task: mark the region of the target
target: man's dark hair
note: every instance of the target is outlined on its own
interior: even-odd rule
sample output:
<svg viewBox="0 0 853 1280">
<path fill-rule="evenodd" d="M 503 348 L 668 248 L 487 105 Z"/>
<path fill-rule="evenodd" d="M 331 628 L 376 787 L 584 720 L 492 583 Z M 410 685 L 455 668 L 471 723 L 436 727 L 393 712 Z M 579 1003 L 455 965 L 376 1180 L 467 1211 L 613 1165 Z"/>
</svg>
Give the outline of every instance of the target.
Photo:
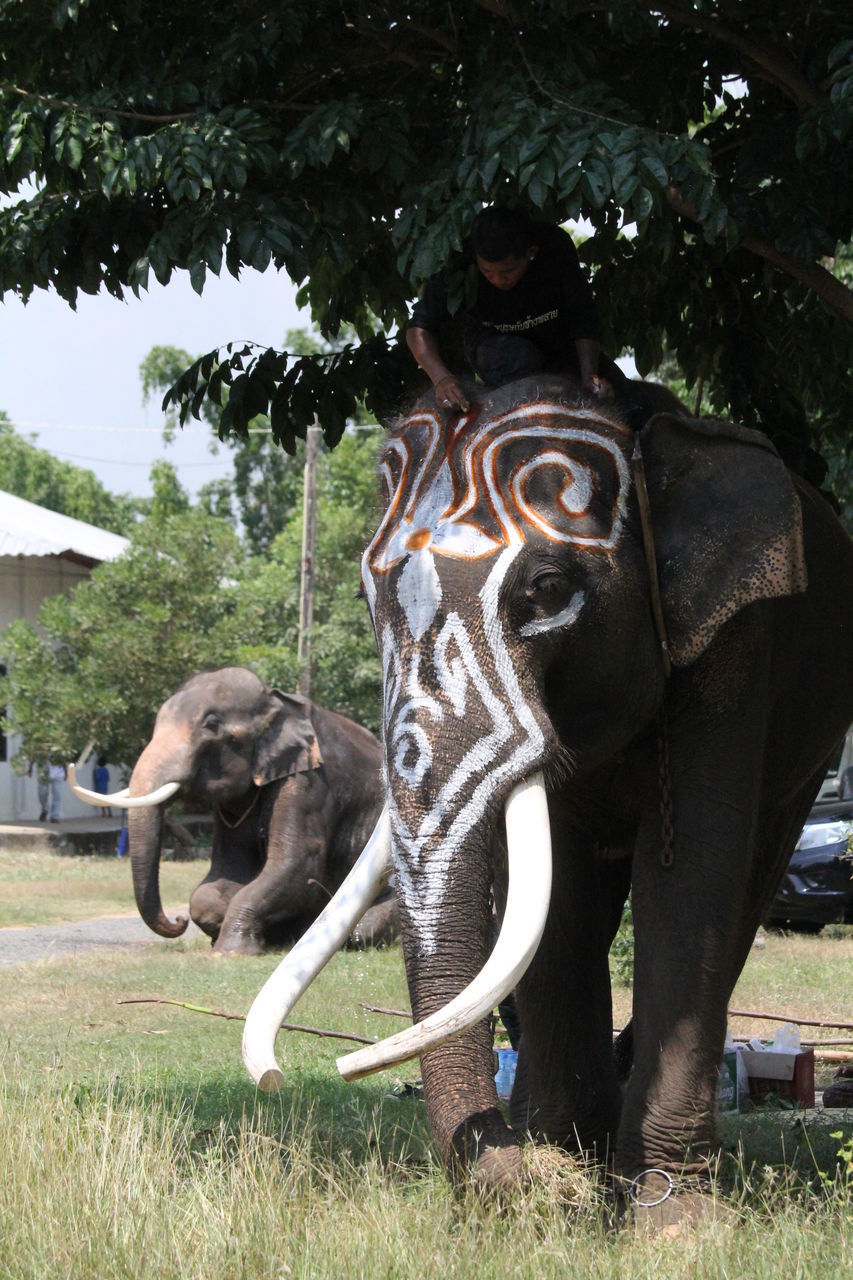
<svg viewBox="0 0 853 1280">
<path fill-rule="evenodd" d="M 533 242 L 533 236 L 530 219 L 521 209 L 490 207 L 480 212 L 476 217 L 472 226 L 471 243 L 476 256 L 490 262 L 500 261 L 508 257 L 523 257 Z"/>
</svg>

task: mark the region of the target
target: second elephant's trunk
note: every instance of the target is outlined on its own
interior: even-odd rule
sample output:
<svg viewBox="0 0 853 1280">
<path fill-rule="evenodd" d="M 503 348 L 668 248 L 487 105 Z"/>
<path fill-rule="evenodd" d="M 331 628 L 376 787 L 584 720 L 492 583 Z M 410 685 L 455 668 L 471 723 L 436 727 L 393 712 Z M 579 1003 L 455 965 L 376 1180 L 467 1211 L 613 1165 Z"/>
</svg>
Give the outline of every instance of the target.
<svg viewBox="0 0 853 1280">
<path fill-rule="evenodd" d="M 159 885 L 159 868 L 163 834 L 165 805 L 161 804 L 154 807 L 130 808 L 128 815 L 129 845 L 134 893 L 139 912 L 148 927 L 160 936 L 174 938 L 184 933 L 188 925 L 188 919 L 179 915 L 173 921 L 167 917 L 162 906 Z M 175 777 L 169 777 L 169 763 L 160 760 L 151 743 L 140 757 L 131 777 L 129 789 L 130 795 L 147 795 Z"/>
</svg>

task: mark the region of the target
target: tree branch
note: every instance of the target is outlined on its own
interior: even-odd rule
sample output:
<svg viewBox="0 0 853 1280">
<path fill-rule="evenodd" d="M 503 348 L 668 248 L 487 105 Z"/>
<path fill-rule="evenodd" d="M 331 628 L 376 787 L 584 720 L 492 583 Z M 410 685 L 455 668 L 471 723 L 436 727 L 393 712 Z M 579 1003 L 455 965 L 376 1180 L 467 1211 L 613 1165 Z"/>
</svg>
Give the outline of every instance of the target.
<svg viewBox="0 0 853 1280">
<path fill-rule="evenodd" d="M 74 111 L 86 111 L 94 114 L 115 116 L 125 119 L 161 124 L 172 123 L 194 118 L 198 115 L 197 111 L 162 115 L 123 110 L 112 106 L 98 106 L 87 103 L 83 104 L 30 91 L 11 83 L 0 83 L 0 93 L 4 92 L 16 95 L 28 100 L 41 102 L 53 107 L 59 107 Z"/>
<path fill-rule="evenodd" d="M 245 1020 L 247 1015 L 211 1009 L 186 1002 L 163 997 L 149 997 L 147 998 L 129 998 L 117 1001 L 119 1005 L 150 1003 L 175 1006 L 189 1011 L 230 1020 Z M 281 1024 L 280 1030 L 300 1032 L 326 1038 L 336 1038 L 369 1045 L 376 1044 L 376 1038 L 365 1037 L 354 1033 L 341 1032 L 304 1025 L 285 1022 Z"/>
<path fill-rule="evenodd" d="M 834 311 L 847 320 L 853 322 L 853 292 L 824 267 L 817 263 L 802 264 L 783 254 L 773 246 L 754 235 L 748 235 L 741 238 L 741 246 L 803 284 L 818 296 Z M 677 214 L 701 225 L 701 221 L 695 208 L 683 198 L 675 186 L 669 185 L 664 189 L 667 202 Z"/>
<path fill-rule="evenodd" d="M 777 50 L 767 50 L 728 27 L 711 14 L 706 17 L 695 12 L 689 13 L 666 3 L 657 3 L 649 7 L 671 22 L 697 30 L 736 48 L 766 73 L 775 84 L 786 92 L 800 108 L 818 106 L 822 99 L 820 93 L 802 76 L 791 60 Z"/>
</svg>

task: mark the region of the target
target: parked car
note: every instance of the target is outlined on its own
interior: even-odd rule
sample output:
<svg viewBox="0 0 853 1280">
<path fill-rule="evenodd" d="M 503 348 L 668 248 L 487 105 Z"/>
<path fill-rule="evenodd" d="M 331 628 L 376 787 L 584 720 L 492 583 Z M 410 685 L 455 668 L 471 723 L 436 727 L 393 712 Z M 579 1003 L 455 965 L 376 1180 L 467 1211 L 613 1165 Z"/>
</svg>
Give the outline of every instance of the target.
<svg viewBox="0 0 853 1280">
<path fill-rule="evenodd" d="M 817 800 L 806 822 L 766 920 L 767 925 L 817 931 L 826 923 L 853 922 L 853 799 Z M 840 781 L 844 772 L 839 769 L 835 775 Z"/>
<path fill-rule="evenodd" d="M 828 770 L 817 797 L 817 801 L 853 798 L 853 726 L 845 734 L 835 759 Z"/>
</svg>

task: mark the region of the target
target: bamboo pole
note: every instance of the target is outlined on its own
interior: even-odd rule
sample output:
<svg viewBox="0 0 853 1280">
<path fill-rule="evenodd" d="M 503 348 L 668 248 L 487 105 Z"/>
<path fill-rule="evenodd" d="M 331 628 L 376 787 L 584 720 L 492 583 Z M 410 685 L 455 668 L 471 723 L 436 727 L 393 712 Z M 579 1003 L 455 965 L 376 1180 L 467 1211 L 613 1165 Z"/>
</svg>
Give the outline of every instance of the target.
<svg viewBox="0 0 853 1280">
<path fill-rule="evenodd" d="M 728 1017 L 740 1017 L 781 1022 L 788 1022 L 803 1026 L 853 1031 L 853 1023 L 811 1019 L 799 1017 L 790 1014 L 780 1015 L 757 1011 L 751 1011 L 728 1009 Z"/>
</svg>

